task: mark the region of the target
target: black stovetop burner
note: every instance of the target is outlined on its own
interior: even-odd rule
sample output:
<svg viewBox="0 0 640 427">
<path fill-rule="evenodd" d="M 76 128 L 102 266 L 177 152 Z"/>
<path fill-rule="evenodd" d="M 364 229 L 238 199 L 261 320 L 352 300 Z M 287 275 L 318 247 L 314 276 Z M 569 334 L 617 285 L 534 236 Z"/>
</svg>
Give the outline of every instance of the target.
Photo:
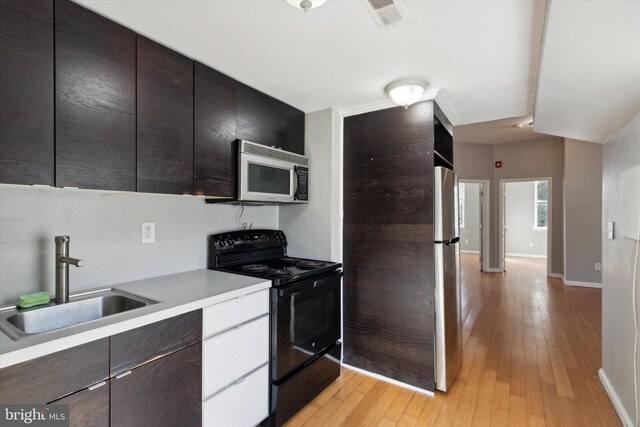
<svg viewBox="0 0 640 427">
<path fill-rule="evenodd" d="M 278 230 L 246 230 L 214 235 L 210 236 L 209 268 L 271 280 L 274 287 L 314 277 L 335 271 L 341 268 L 342 264 L 327 261 L 299 258 L 288 256 L 286 248 L 287 244 L 286 238 L 283 232 Z"/>
<path fill-rule="evenodd" d="M 319 275 L 336 270 L 341 267 L 341 264 L 324 261 L 287 257 L 277 258 L 257 261 L 253 261 L 248 264 L 236 264 L 217 267 L 216 269 L 229 272 L 243 274 L 272 280 L 275 286 L 279 286 L 283 284 Z"/>
<path fill-rule="evenodd" d="M 250 264 L 246 265 L 243 265 L 242 268 L 243 271 L 255 273 L 261 273 L 269 270 L 269 267 L 265 265 L 261 264 Z"/>
</svg>

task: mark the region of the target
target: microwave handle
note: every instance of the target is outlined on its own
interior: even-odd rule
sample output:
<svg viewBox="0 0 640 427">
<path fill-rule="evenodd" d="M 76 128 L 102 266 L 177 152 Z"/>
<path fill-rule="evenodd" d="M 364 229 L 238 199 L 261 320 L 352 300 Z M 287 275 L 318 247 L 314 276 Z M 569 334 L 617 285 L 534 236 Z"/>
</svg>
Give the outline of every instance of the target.
<svg viewBox="0 0 640 427">
<path fill-rule="evenodd" d="M 298 199 L 298 189 L 299 181 L 298 170 L 298 166 L 294 166 L 294 170 L 293 168 L 294 174 L 294 186 L 293 199 L 294 201 Z"/>
</svg>

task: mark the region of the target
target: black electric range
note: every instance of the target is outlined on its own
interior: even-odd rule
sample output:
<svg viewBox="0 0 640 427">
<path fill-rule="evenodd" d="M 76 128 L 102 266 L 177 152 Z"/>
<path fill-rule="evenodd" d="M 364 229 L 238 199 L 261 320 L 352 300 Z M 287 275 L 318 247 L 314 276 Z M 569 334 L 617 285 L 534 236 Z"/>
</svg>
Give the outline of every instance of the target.
<svg viewBox="0 0 640 427">
<path fill-rule="evenodd" d="M 270 426 L 280 427 L 340 375 L 341 345 L 341 263 L 292 257 L 287 254 L 287 242 L 285 234 L 279 230 L 246 230 L 213 235 L 209 236 L 209 251 L 208 268 L 266 279 L 272 281 L 270 316 Z"/>
</svg>

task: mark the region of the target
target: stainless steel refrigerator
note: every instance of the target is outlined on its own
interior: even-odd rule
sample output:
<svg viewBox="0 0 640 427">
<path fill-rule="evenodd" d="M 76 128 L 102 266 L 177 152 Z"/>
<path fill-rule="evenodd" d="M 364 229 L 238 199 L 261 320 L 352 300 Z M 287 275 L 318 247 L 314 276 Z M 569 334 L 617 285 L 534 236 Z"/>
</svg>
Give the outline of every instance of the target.
<svg viewBox="0 0 640 427">
<path fill-rule="evenodd" d="M 436 382 L 436 389 L 443 391 L 449 390 L 460 368 L 462 357 L 462 332 L 459 245 L 458 180 L 456 174 L 451 170 L 441 167 L 436 167 L 434 171 L 434 223 L 435 257 L 435 308 L 436 320 L 435 324 Z"/>
</svg>

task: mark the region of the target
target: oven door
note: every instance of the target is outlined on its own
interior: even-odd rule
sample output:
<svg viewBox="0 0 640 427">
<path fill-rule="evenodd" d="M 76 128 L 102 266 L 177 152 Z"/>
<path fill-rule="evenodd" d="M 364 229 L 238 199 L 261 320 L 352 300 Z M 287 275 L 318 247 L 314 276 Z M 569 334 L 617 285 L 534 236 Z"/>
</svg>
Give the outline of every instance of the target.
<svg viewBox="0 0 640 427">
<path fill-rule="evenodd" d="M 272 339 L 271 343 L 272 379 L 279 380 L 299 367 L 312 358 L 318 353 L 334 344 L 340 339 L 341 299 L 341 272 L 331 273 L 281 288 L 272 288 Z"/>
<path fill-rule="evenodd" d="M 286 161 L 244 153 L 240 153 L 239 160 L 239 191 L 238 198 L 242 201 L 250 201 L 280 203 L 289 203 L 294 201 L 295 188 L 296 184 L 295 164 Z"/>
</svg>

